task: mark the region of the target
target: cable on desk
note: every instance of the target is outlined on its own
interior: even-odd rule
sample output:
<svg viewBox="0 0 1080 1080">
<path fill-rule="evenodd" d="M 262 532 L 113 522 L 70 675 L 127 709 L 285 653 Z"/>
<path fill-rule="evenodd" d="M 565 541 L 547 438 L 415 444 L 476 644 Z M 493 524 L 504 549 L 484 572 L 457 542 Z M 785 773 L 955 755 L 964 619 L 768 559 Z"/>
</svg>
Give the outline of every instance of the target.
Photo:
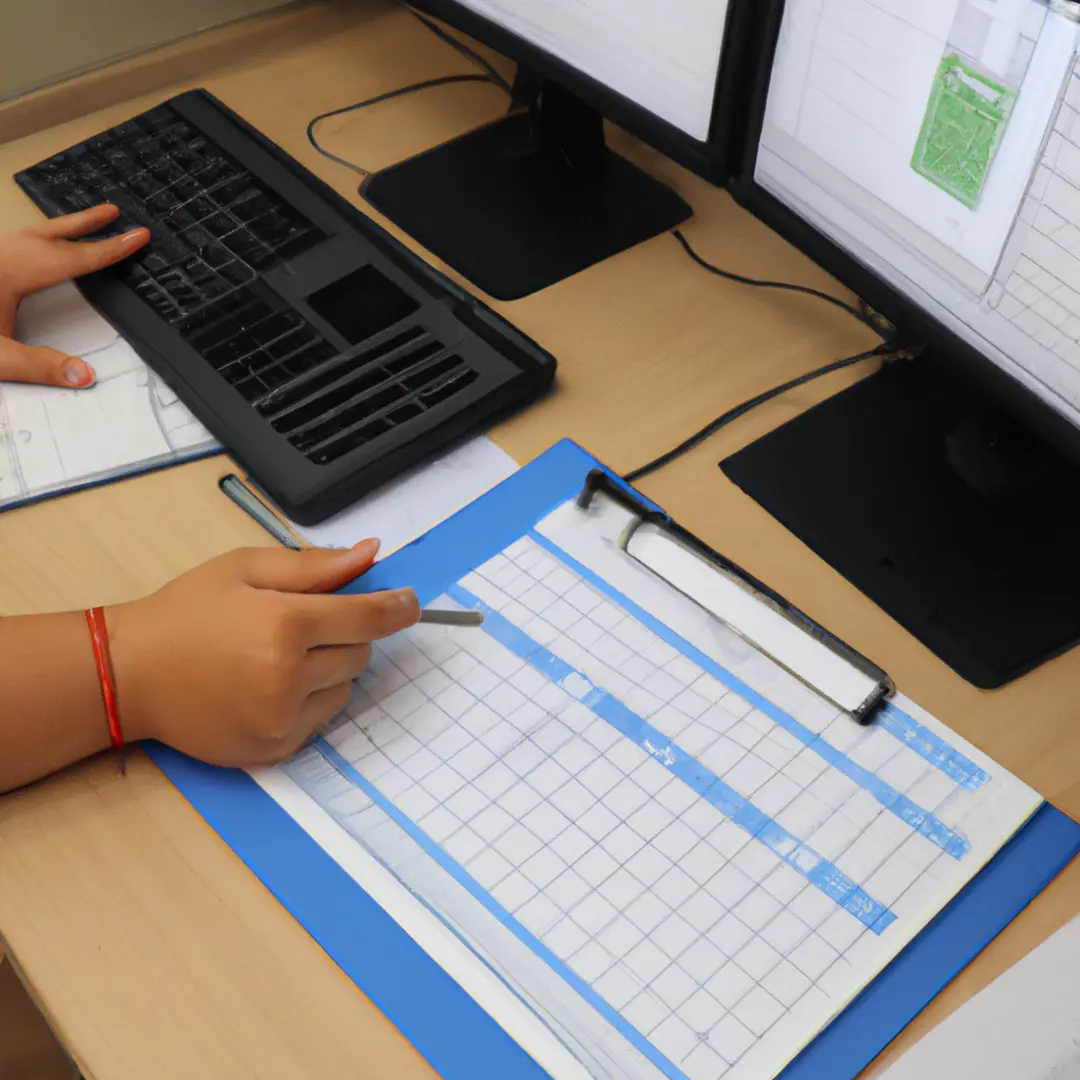
<svg viewBox="0 0 1080 1080">
<path fill-rule="evenodd" d="M 314 149 L 322 155 L 350 169 L 366 179 L 371 175 L 370 170 L 337 155 L 323 147 L 317 140 L 316 129 L 319 124 L 332 117 L 355 111 L 421 90 L 458 83 L 475 82 L 492 83 L 493 81 L 488 75 L 464 74 L 439 77 L 423 81 L 383 93 L 362 101 L 317 115 L 308 123 L 306 131 L 308 140 Z"/>
<path fill-rule="evenodd" d="M 707 271 L 717 276 L 746 286 L 795 292 L 811 296 L 836 306 L 876 330 L 882 330 L 881 325 L 874 320 L 873 314 L 864 304 L 858 307 L 828 293 L 806 286 L 784 282 L 755 279 L 722 269 L 707 261 L 694 250 L 680 229 L 674 229 L 672 234 L 690 258 L 698 265 Z"/>
<path fill-rule="evenodd" d="M 464 74 L 444 76 L 421 81 L 380 94 L 353 104 L 319 114 L 307 124 L 306 135 L 310 144 L 318 153 L 366 178 L 371 175 L 371 171 L 322 147 L 315 134 L 319 124 L 332 117 L 359 110 L 419 91 L 452 84 L 481 82 L 496 85 L 508 94 L 512 94 L 512 86 L 489 61 L 439 26 L 435 22 L 402 1 L 398 5 L 414 17 L 430 31 L 483 71 L 485 74 Z"/>
<path fill-rule="evenodd" d="M 471 62 L 485 71 L 490 80 L 508 93 L 512 93 L 512 86 L 487 59 L 445 30 L 427 16 L 419 12 L 403 0 L 398 0 L 401 6 L 411 14 L 429 30 Z"/>
<path fill-rule="evenodd" d="M 677 446 L 648 463 L 624 475 L 625 482 L 633 483 L 661 469 L 700 444 L 721 429 L 759 406 L 791 390 L 829 374 L 855 365 L 868 359 L 901 353 L 895 346 L 884 344 L 871 350 L 825 365 L 763 392 L 727 411 Z"/>
</svg>

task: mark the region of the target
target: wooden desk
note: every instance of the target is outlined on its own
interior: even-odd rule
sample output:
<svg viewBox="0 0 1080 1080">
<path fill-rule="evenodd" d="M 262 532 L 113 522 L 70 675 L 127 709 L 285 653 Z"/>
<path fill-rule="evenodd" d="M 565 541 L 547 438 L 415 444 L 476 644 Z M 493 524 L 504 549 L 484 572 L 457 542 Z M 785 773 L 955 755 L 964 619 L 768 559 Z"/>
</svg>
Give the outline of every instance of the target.
<svg viewBox="0 0 1080 1080">
<path fill-rule="evenodd" d="M 0 802 L 0 930 L 48 1017 L 93 1080 L 340 1076 L 417 1080 L 434 1076 L 426 1064 L 320 951 L 146 759 L 136 757 L 125 779 L 111 760 L 96 761 Z M 738 401 L 804 370 L 871 345 L 866 329 L 813 299 L 748 291 L 719 281 L 694 267 L 670 237 L 662 237 L 530 299 L 495 306 L 560 358 L 559 386 L 552 396 L 491 433 L 519 462 L 529 459 L 561 436 L 573 436 L 620 470 L 648 460 Z M 373 0 L 297 9 L 198 39 L 0 109 L 0 175 L 4 176 L 188 86 L 204 85 L 354 201 L 355 175 L 315 154 L 303 136 L 310 116 L 421 78 L 463 70 L 463 60 L 405 14 Z M 1080 650 L 995 695 L 979 693 L 957 677 L 724 479 L 718 459 L 846 384 L 848 373 L 793 393 L 750 416 L 645 484 L 645 489 L 695 531 L 887 668 L 905 691 L 1066 810 L 1079 814 Z M 0 613 L 11 614 L 114 602 L 143 593 L 212 554 L 267 539 L 218 494 L 214 481 L 228 466 L 218 459 L 0 516 Z M 500 114 L 506 101 L 493 87 L 469 84 L 417 94 L 326 123 L 320 137 L 337 153 L 377 168 Z M 714 189 L 616 132 L 618 146 L 683 191 L 698 212 L 687 232 L 704 255 L 743 272 L 836 289 L 834 282 Z M 914 1038 L 1080 910 L 1080 868 L 1074 866 L 948 990 L 904 1038 Z M 9 228 L 38 218 L 11 181 L 0 181 L 0 221 Z"/>
</svg>

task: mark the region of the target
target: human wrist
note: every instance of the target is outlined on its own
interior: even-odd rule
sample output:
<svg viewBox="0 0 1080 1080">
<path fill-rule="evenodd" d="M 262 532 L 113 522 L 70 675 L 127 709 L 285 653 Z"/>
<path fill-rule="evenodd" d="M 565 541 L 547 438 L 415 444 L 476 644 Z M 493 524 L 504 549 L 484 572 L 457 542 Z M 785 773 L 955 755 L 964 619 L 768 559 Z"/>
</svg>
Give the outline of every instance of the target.
<svg viewBox="0 0 1080 1080">
<path fill-rule="evenodd" d="M 116 688 L 119 721 L 124 742 L 130 744 L 155 737 L 152 715 L 153 711 L 148 699 L 149 679 L 146 636 L 143 630 L 142 605 L 145 601 L 135 601 L 106 608 L 105 614 L 109 637 L 114 680 Z"/>
</svg>

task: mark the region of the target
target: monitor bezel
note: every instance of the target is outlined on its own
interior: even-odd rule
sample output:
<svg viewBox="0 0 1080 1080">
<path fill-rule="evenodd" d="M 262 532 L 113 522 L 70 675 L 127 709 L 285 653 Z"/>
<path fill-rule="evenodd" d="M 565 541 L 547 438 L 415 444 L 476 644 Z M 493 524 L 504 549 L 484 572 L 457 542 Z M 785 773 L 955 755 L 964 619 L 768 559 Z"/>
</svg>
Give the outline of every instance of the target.
<svg viewBox="0 0 1080 1080">
<path fill-rule="evenodd" d="M 729 2 L 714 95 L 709 137 L 705 142 L 699 140 L 635 102 L 458 0 L 408 0 L 409 6 L 438 19 L 522 65 L 557 82 L 612 122 L 694 173 L 721 187 L 729 181 L 741 154 L 746 132 L 745 80 L 752 75 L 751 51 L 734 46 L 745 41 L 755 0 L 748 5 L 735 0 Z"/>
<path fill-rule="evenodd" d="M 738 6 L 755 9 L 756 21 L 749 33 L 759 60 L 748 81 L 746 129 L 742 153 L 729 186 L 730 194 L 743 207 L 826 270 L 896 328 L 896 341 L 924 347 L 935 363 L 942 364 L 1001 410 L 1012 414 L 1075 461 L 1080 462 L 1080 429 L 1059 409 L 878 274 L 757 182 L 756 169 L 786 0 L 745 0 Z"/>
</svg>

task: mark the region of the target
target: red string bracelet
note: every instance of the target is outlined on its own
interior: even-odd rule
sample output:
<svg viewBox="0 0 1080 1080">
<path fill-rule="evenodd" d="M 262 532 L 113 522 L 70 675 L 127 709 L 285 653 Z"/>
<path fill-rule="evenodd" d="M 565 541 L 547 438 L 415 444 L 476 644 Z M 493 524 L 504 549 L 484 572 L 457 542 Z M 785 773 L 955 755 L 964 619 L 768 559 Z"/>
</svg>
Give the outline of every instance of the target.
<svg viewBox="0 0 1080 1080">
<path fill-rule="evenodd" d="M 95 658 L 111 741 L 116 749 L 123 749 L 124 741 L 119 718 L 116 689 L 111 660 L 109 645 L 109 638 L 104 609 L 99 607 L 86 610 L 85 614 Z"/>
</svg>

